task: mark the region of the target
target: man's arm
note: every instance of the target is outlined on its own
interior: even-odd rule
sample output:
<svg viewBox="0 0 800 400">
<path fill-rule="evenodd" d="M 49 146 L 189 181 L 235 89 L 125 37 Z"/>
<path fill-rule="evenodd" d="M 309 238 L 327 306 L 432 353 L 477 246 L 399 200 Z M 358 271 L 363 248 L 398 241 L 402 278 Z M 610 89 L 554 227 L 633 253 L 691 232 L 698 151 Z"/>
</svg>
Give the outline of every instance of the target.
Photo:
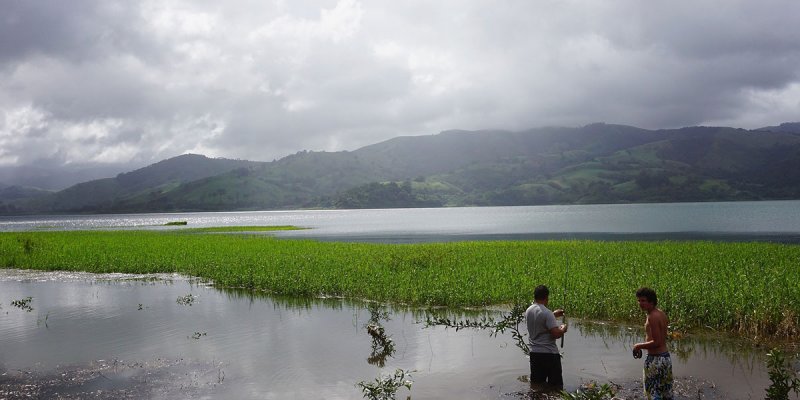
<svg viewBox="0 0 800 400">
<path fill-rule="evenodd" d="M 665 347 L 667 326 L 666 315 L 663 313 L 656 313 L 656 315 L 648 316 L 648 329 L 647 336 L 649 340 L 634 345 L 634 350 L 647 349 L 656 349 Z"/>
<path fill-rule="evenodd" d="M 555 313 L 550 313 L 547 315 L 546 326 L 551 336 L 555 339 L 562 337 L 567 330 L 567 326 L 564 324 L 559 325 L 556 319 Z M 561 315 L 563 315 L 563 310 L 555 310 Z"/>
<path fill-rule="evenodd" d="M 557 339 L 563 336 L 567 331 L 567 326 L 566 324 L 562 324 L 562 325 L 551 328 L 549 332 L 553 338 Z"/>
</svg>

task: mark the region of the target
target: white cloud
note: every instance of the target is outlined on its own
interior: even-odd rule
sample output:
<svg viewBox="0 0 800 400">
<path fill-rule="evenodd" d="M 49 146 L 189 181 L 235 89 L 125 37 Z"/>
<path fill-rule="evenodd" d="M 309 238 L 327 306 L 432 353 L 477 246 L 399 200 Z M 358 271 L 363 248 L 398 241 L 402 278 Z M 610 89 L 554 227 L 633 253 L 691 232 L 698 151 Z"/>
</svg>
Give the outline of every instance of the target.
<svg viewBox="0 0 800 400">
<path fill-rule="evenodd" d="M 349 150 L 400 135 L 429 134 L 448 129 L 522 129 L 546 125 L 577 126 L 597 120 L 653 128 L 724 123 L 748 128 L 800 119 L 796 110 L 800 97 L 800 45 L 795 17 L 800 11 L 800 2 L 777 0 L 767 5 L 741 0 L 709 0 L 647 4 L 631 0 L 600 2 L 514 0 L 500 4 L 468 0 L 365 2 L 353 0 L 306 0 L 286 1 L 234 0 L 226 2 L 180 0 L 135 2 L 86 0 L 79 6 L 62 3 L 50 6 L 16 1 L 3 9 L 7 18 L 0 20 L 0 109 L 4 117 L 0 163 L 24 163 L 46 157 L 68 162 L 86 161 L 88 142 L 98 161 L 153 161 L 191 151 L 224 157 L 269 160 L 302 150 Z"/>
<path fill-rule="evenodd" d="M 2 129 L 0 129 L 0 138 L 9 139 L 17 138 L 18 139 L 44 129 L 48 126 L 46 122 L 47 114 L 29 105 L 26 105 L 12 109 L 3 111 Z"/>
</svg>

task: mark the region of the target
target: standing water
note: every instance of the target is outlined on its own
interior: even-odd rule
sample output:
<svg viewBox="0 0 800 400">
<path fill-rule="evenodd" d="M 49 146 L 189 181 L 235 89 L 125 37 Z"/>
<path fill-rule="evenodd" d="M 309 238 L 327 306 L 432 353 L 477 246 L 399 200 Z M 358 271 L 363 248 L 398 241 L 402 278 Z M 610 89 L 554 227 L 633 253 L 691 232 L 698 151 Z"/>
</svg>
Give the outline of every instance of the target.
<svg viewBox="0 0 800 400">
<path fill-rule="evenodd" d="M 424 328 L 424 311 L 411 309 L 389 309 L 388 317 L 379 321 L 394 344 L 394 353 L 382 360 L 376 360 L 366 325 L 372 315 L 365 303 L 336 299 L 278 298 L 217 289 L 195 280 L 175 275 L 98 275 L 77 273 L 0 270 L 0 398 L 29 393 L 43 397 L 160 398 L 317 399 L 362 399 L 357 383 L 393 373 L 398 368 L 411 372 L 412 391 L 401 388 L 397 398 L 436 399 L 524 399 L 527 388 L 528 360 L 509 335 L 492 337 L 485 331 Z M 630 349 L 643 333 L 637 328 L 584 322 L 574 323 L 565 340 L 563 364 L 566 388 L 572 390 L 589 381 L 635 384 L 641 376 L 641 360 L 632 360 Z M 768 383 L 763 356 L 729 342 L 707 339 L 672 342 L 675 375 L 682 381 L 698 380 L 730 399 L 762 398 Z"/>
</svg>

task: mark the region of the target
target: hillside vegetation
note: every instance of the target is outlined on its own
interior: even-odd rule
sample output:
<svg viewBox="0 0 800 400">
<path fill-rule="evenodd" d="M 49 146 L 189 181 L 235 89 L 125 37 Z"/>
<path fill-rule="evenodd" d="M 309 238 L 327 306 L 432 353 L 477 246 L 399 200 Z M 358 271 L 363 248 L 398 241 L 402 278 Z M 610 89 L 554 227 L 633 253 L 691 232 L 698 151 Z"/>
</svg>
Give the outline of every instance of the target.
<svg viewBox="0 0 800 400">
<path fill-rule="evenodd" d="M 755 130 L 720 127 L 695 127 L 666 130 L 647 130 L 623 125 L 593 124 L 578 128 L 540 128 L 517 132 L 503 131 L 446 131 L 436 135 L 400 137 L 351 151 L 337 152 L 302 151 L 271 163 L 207 158 L 199 155 L 186 155 L 166 160 L 116 177 L 85 182 L 58 192 L 28 192 L 29 196 L 0 198 L 0 213 L 135 212 L 200 211 L 312 208 L 361 208 L 516 205 L 596 203 L 800 199 L 800 123 L 787 123 Z"/>
</svg>

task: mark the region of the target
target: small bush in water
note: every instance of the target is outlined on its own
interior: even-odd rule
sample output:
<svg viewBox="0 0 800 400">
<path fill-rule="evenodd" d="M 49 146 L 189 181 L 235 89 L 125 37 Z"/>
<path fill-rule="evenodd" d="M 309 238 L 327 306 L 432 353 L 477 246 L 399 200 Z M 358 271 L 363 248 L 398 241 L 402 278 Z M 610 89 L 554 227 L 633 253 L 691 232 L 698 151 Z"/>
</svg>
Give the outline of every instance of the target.
<svg viewBox="0 0 800 400">
<path fill-rule="evenodd" d="M 783 352 L 779 349 L 773 349 L 767 355 L 767 365 L 769 370 L 768 374 L 772 384 L 767 389 L 767 400 L 788 400 L 788 394 L 792 391 L 800 395 L 800 379 L 787 360 Z"/>
<path fill-rule="evenodd" d="M 381 376 L 375 379 L 374 382 L 368 382 L 362 381 L 356 385 L 361 388 L 364 398 L 371 400 L 394 400 L 397 390 L 402 387 L 406 387 L 410 391 L 412 384 L 410 372 L 401 369 L 397 369 L 393 375 L 385 376 Z"/>
</svg>

